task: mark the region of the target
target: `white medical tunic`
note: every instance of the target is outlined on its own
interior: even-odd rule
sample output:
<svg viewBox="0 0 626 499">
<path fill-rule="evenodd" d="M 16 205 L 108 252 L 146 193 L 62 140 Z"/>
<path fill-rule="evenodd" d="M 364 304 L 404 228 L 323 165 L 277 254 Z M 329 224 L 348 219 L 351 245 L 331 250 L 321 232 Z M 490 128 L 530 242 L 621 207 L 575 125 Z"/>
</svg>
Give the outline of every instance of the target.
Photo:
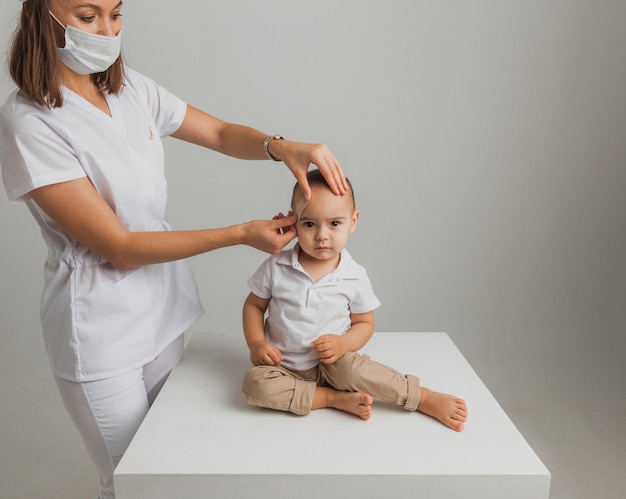
<svg viewBox="0 0 626 499">
<path fill-rule="evenodd" d="M 52 109 L 44 108 L 27 99 L 17 90 L 0 109 L 0 162 L 4 184 L 10 200 L 25 202 L 39 225 L 49 251 L 44 271 L 45 281 L 41 305 L 41 318 L 45 344 L 52 368 L 57 376 L 74 381 L 89 381 L 118 375 L 148 363 L 203 314 L 194 277 L 186 260 L 119 270 L 74 239 L 45 214 L 30 198 L 29 191 L 43 186 L 88 177 L 128 231 L 170 231 L 164 219 L 167 198 L 162 137 L 173 134 L 182 124 L 186 111 L 185 103 L 147 78 L 127 68 L 124 87 L 119 95 L 105 95 L 111 112 L 110 117 L 65 87 L 63 107 Z"/>
</svg>

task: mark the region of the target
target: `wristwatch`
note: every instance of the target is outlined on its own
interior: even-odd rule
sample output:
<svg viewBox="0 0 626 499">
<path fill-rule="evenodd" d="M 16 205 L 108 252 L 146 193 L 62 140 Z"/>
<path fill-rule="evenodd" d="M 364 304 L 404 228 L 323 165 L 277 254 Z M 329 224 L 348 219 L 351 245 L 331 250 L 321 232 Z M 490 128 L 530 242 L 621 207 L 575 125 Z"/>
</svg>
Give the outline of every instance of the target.
<svg viewBox="0 0 626 499">
<path fill-rule="evenodd" d="M 270 153 L 269 148 L 268 148 L 271 141 L 276 140 L 284 140 L 284 137 L 280 135 L 268 135 L 264 141 L 264 150 L 268 158 L 274 161 L 282 161 L 281 159 L 276 157 Z"/>
</svg>

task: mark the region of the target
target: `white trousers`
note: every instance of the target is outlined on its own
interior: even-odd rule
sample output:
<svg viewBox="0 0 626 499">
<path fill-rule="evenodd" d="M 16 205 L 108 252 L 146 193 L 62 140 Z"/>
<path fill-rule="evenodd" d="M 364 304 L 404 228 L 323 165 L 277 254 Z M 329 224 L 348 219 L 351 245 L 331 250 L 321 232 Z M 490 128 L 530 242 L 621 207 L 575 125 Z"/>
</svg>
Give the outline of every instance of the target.
<svg viewBox="0 0 626 499">
<path fill-rule="evenodd" d="M 143 367 L 117 377 L 88 382 L 77 383 L 54 376 L 64 404 L 81 436 L 88 453 L 94 464 L 100 477 L 100 499 L 111 499 L 115 498 L 113 476 L 115 469 L 168 376 L 182 356 L 185 337 L 181 336 L 173 342 L 154 360 Z"/>
</svg>

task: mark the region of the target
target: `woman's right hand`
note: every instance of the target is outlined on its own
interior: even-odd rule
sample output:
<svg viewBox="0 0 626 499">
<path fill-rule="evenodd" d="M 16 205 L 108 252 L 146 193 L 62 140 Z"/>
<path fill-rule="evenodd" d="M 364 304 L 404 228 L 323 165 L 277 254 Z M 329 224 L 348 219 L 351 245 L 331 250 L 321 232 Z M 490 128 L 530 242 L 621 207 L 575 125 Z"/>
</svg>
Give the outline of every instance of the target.
<svg viewBox="0 0 626 499">
<path fill-rule="evenodd" d="M 286 216 L 281 213 L 272 220 L 258 220 L 245 223 L 241 225 L 243 232 L 243 238 L 242 243 L 262 251 L 272 254 L 276 254 L 281 251 L 284 247 L 296 237 L 296 234 L 294 226 L 297 221 L 297 217 L 292 214 Z"/>
<path fill-rule="evenodd" d="M 182 231 L 133 232 L 126 229 L 120 222 L 115 213 L 96 190 L 87 177 L 49 185 L 31 191 L 31 197 L 43 211 L 73 238 L 118 268 L 134 267 L 182 259 L 217 249 L 240 244 L 245 244 L 266 252 L 275 254 L 296 237 L 295 228 L 296 216 L 288 216 L 274 220 L 256 221 L 222 228 Z"/>
<path fill-rule="evenodd" d="M 331 191 L 337 195 L 344 195 L 348 190 L 347 180 L 338 161 L 325 144 L 314 144 L 295 142 L 287 140 L 275 140 L 270 144 L 274 151 L 274 156 L 279 157 L 296 178 L 307 202 L 311 197 L 311 190 L 307 178 L 307 172 L 311 164 L 315 165 L 325 178 Z"/>
</svg>

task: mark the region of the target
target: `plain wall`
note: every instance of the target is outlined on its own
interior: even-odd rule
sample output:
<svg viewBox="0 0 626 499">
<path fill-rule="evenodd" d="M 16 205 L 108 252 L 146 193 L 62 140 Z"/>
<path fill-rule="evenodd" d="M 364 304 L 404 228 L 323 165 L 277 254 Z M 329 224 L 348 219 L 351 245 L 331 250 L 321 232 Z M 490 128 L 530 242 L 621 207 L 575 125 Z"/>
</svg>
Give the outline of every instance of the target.
<svg viewBox="0 0 626 499">
<path fill-rule="evenodd" d="M 626 348 L 626 181 L 626 2 L 603 0 L 456 1 L 250 0 L 176 2 L 131 0 L 123 6 L 125 61 L 190 103 L 228 121 L 241 123 L 294 140 L 327 143 L 353 182 L 362 219 L 348 246 L 353 257 L 367 268 L 382 306 L 376 314 L 378 331 L 446 331 L 549 467 L 554 456 L 548 444 L 575 445 L 541 428 L 555 418 L 589 433 L 595 425 L 607 425 L 615 437 L 591 450 L 600 460 L 608 444 L 625 457 L 626 372 L 623 354 Z M 68 475 L 49 479 L 55 483 L 70 482 L 84 451 L 58 399 L 43 350 L 38 311 L 45 247 L 25 206 L 13 205 L 0 193 L 0 319 L 0 470 L 3 487 L 18 470 L 45 470 L 49 451 L 68 464 Z M 165 139 L 170 196 L 168 220 L 177 229 L 225 226 L 287 210 L 293 178 L 280 162 L 241 162 L 171 139 Z M 239 246 L 192 258 L 207 314 L 191 331 L 229 330 L 240 335 L 240 307 L 247 293 L 246 280 L 266 255 Z M 0 50 L 6 48 L 21 7 L 16 0 L 0 0 Z M 14 87 L 3 67 L 0 80 L 0 100 L 4 101 Z M 620 467 L 614 462 L 603 463 L 604 479 L 614 480 Z M 553 488 L 565 487 L 555 476 Z M 576 411 L 560 412 L 566 403 Z M 29 490 L 23 482 L 13 490 Z"/>
</svg>

